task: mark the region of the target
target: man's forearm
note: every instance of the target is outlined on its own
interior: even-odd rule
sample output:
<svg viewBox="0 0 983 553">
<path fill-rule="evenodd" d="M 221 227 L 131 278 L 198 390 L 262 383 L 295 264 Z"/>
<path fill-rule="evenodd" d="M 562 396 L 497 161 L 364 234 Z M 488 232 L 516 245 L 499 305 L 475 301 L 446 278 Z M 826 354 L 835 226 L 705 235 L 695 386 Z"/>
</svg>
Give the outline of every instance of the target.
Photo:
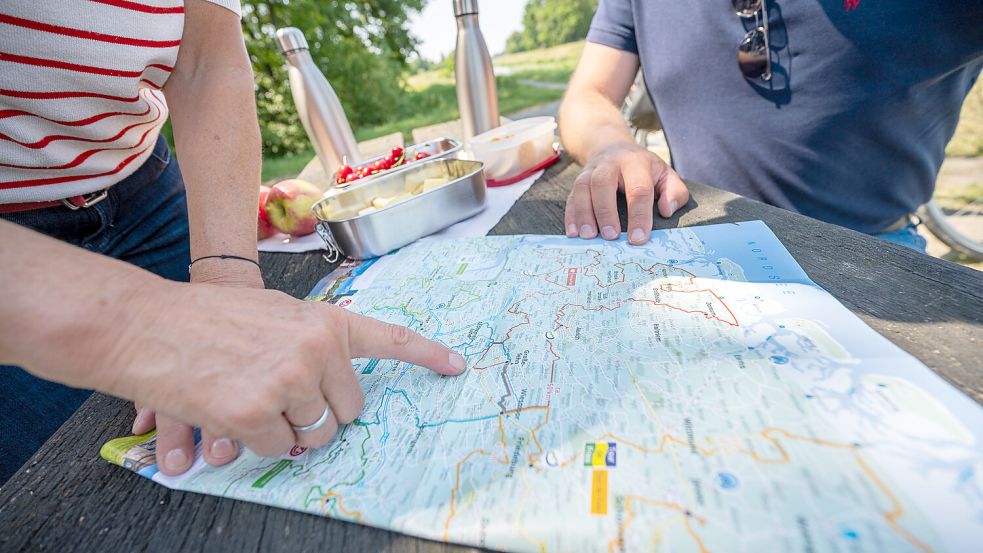
<svg viewBox="0 0 983 553">
<path fill-rule="evenodd" d="M 5 297 L 0 304 L 0 364 L 18 365 L 41 377 L 74 386 L 112 392 L 117 376 L 108 372 L 120 330 L 138 322 L 142 296 L 165 284 L 163 279 L 125 263 L 71 246 L 14 224 L 0 220 L 0 287 Z"/>
<path fill-rule="evenodd" d="M 601 149 L 617 143 L 634 143 L 633 139 L 619 108 L 600 92 L 588 89 L 571 89 L 564 99 L 559 112 L 561 139 L 566 150 L 581 164 L 585 164 Z"/>
<path fill-rule="evenodd" d="M 620 106 L 628 92 L 640 65 L 636 54 L 587 41 L 560 109 L 560 134 L 565 148 L 580 164 L 587 165 L 602 149 L 615 145 L 635 144 L 621 112 Z"/>
</svg>

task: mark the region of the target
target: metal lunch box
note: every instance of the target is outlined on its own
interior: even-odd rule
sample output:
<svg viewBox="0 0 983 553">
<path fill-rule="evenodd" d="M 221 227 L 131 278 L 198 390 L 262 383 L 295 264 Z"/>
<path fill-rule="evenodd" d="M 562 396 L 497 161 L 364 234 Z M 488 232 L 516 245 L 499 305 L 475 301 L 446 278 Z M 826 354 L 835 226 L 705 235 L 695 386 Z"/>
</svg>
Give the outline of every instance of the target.
<svg viewBox="0 0 983 553">
<path fill-rule="evenodd" d="M 415 167 L 427 161 L 455 157 L 462 148 L 462 143 L 452 138 L 444 137 L 412 145 L 405 147 L 405 155 L 409 161 L 406 164 L 375 175 L 368 176 L 350 183 L 336 184 L 334 180 L 335 174 L 329 175 L 332 185 L 328 192 L 329 196 L 335 194 L 339 191 L 345 190 L 368 183 L 393 173 Z M 386 157 L 386 153 L 363 161 L 360 165 L 368 165 Z M 426 158 L 419 160 L 411 159 L 421 152 L 429 154 Z"/>
<path fill-rule="evenodd" d="M 343 254 L 356 259 L 377 257 L 391 252 L 421 238 L 481 212 L 485 208 L 486 186 L 482 162 L 452 159 L 427 160 L 413 167 L 380 175 L 368 182 L 327 195 L 311 207 L 318 221 L 315 229 L 327 245 L 330 261 L 335 261 Z M 392 204 L 361 214 L 357 213 L 368 209 L 374 200 L 390 199 L 397 198 Z M 447 183 L 425 192 L 421 191 L 427 179 L 449 179 Z M 413 194 L 402 199 L 407 193 Z"/>
</svg>

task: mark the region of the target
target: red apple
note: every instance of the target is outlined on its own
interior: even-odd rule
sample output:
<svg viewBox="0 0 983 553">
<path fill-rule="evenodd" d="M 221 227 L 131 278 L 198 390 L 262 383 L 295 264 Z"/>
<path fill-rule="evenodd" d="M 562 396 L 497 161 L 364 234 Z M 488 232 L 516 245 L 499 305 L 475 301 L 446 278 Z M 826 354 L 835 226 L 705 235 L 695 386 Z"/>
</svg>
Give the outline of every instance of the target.
<svg viewBox="0 0 983 553">
<path fill-rule="evenodd" d="M 270 222 L 266 212 L 265 205 L 271 188 L 266 186 L 260 186 L 258 209 L 258 231 L 257 235 L 259 240 L 265 239 L 275 235 L 277 231 Z"/>
<path fill-rule="evenodd" d="M 275 184 L 270 191 L 265 204 L 265 212 L 271 224 L 279 231 L 295 236 L 301 236 L 313 233 L 316 223 L 316 219 L 311 210 L 312 205 L 322 197 L 322 192 L 316 187 L 308 182 L 296 179 L 289 179 Z"/>
</svg>

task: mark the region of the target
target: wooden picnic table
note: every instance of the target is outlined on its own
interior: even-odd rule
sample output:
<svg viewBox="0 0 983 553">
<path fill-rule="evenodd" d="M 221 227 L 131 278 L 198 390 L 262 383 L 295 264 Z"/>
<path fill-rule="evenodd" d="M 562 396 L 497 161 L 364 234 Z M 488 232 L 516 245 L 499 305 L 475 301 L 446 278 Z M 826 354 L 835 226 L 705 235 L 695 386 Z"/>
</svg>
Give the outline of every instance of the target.
<svg viewBox="0 0 983 553">
<path fill-rule="evenodd" d="M 97 451 L 106 440 L 128 434 L 133 413 L 128 403 L 96 393 L 0 491 L 0 551 L 311 551 L 463 551 L 467 548 L 427 541 L 364 526 L 239 501 L 172 491 L 101 459 Z M 980 272 L 920 254 L 886 242 L 701 185 L 692 184 L 692 202 L 671 220 L 656 219 L 657 228 L 761 219 L 769 225 L 811 277 L 876 330 L 919 359 L 979 403 L 983 403 L 983 277 Z M 492 234 L 562 234 L 563 206 L 579 167 L 565 159 L 549 170 L 494 229 Z M 261 255 L 267 285 L 301 298 L 333 267 L 318 253 Z"/>
</svg>

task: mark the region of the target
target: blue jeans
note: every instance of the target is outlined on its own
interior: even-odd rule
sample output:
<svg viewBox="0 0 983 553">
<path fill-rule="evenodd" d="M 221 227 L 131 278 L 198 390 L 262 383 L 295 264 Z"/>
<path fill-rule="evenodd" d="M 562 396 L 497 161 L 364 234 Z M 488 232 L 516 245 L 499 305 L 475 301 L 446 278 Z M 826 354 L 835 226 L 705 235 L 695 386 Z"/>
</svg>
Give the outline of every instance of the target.
<svg viewBox="0 0 983 553">
<path fill-rule="evenodd" d="M 187 281 L 190 258 L 187 209 L 184 185 L 177 162 L 173 160 L 165 141 L 161 137 L 156 145 L 153 155 L 134 173 L 111 188 L 106 199 L 90 208 L 73 211 L 61 206 L 9 214 L 0 214 L 2 218 L 91 251 L 132 263 L 168 279 Z M 91 393 L 39 379 L 16 367 L 0 366 L 0 486 L 72 415 Z"/>
<path fill-rule="evenodd" d="M 924 237 L 919 234 L 915 223 L 910 222 L 902 228 L 893 231 L 877 234 L 873 236 L 901 245 L 922 253 L 926 253 L 927 241 Z"/>
</svg>

